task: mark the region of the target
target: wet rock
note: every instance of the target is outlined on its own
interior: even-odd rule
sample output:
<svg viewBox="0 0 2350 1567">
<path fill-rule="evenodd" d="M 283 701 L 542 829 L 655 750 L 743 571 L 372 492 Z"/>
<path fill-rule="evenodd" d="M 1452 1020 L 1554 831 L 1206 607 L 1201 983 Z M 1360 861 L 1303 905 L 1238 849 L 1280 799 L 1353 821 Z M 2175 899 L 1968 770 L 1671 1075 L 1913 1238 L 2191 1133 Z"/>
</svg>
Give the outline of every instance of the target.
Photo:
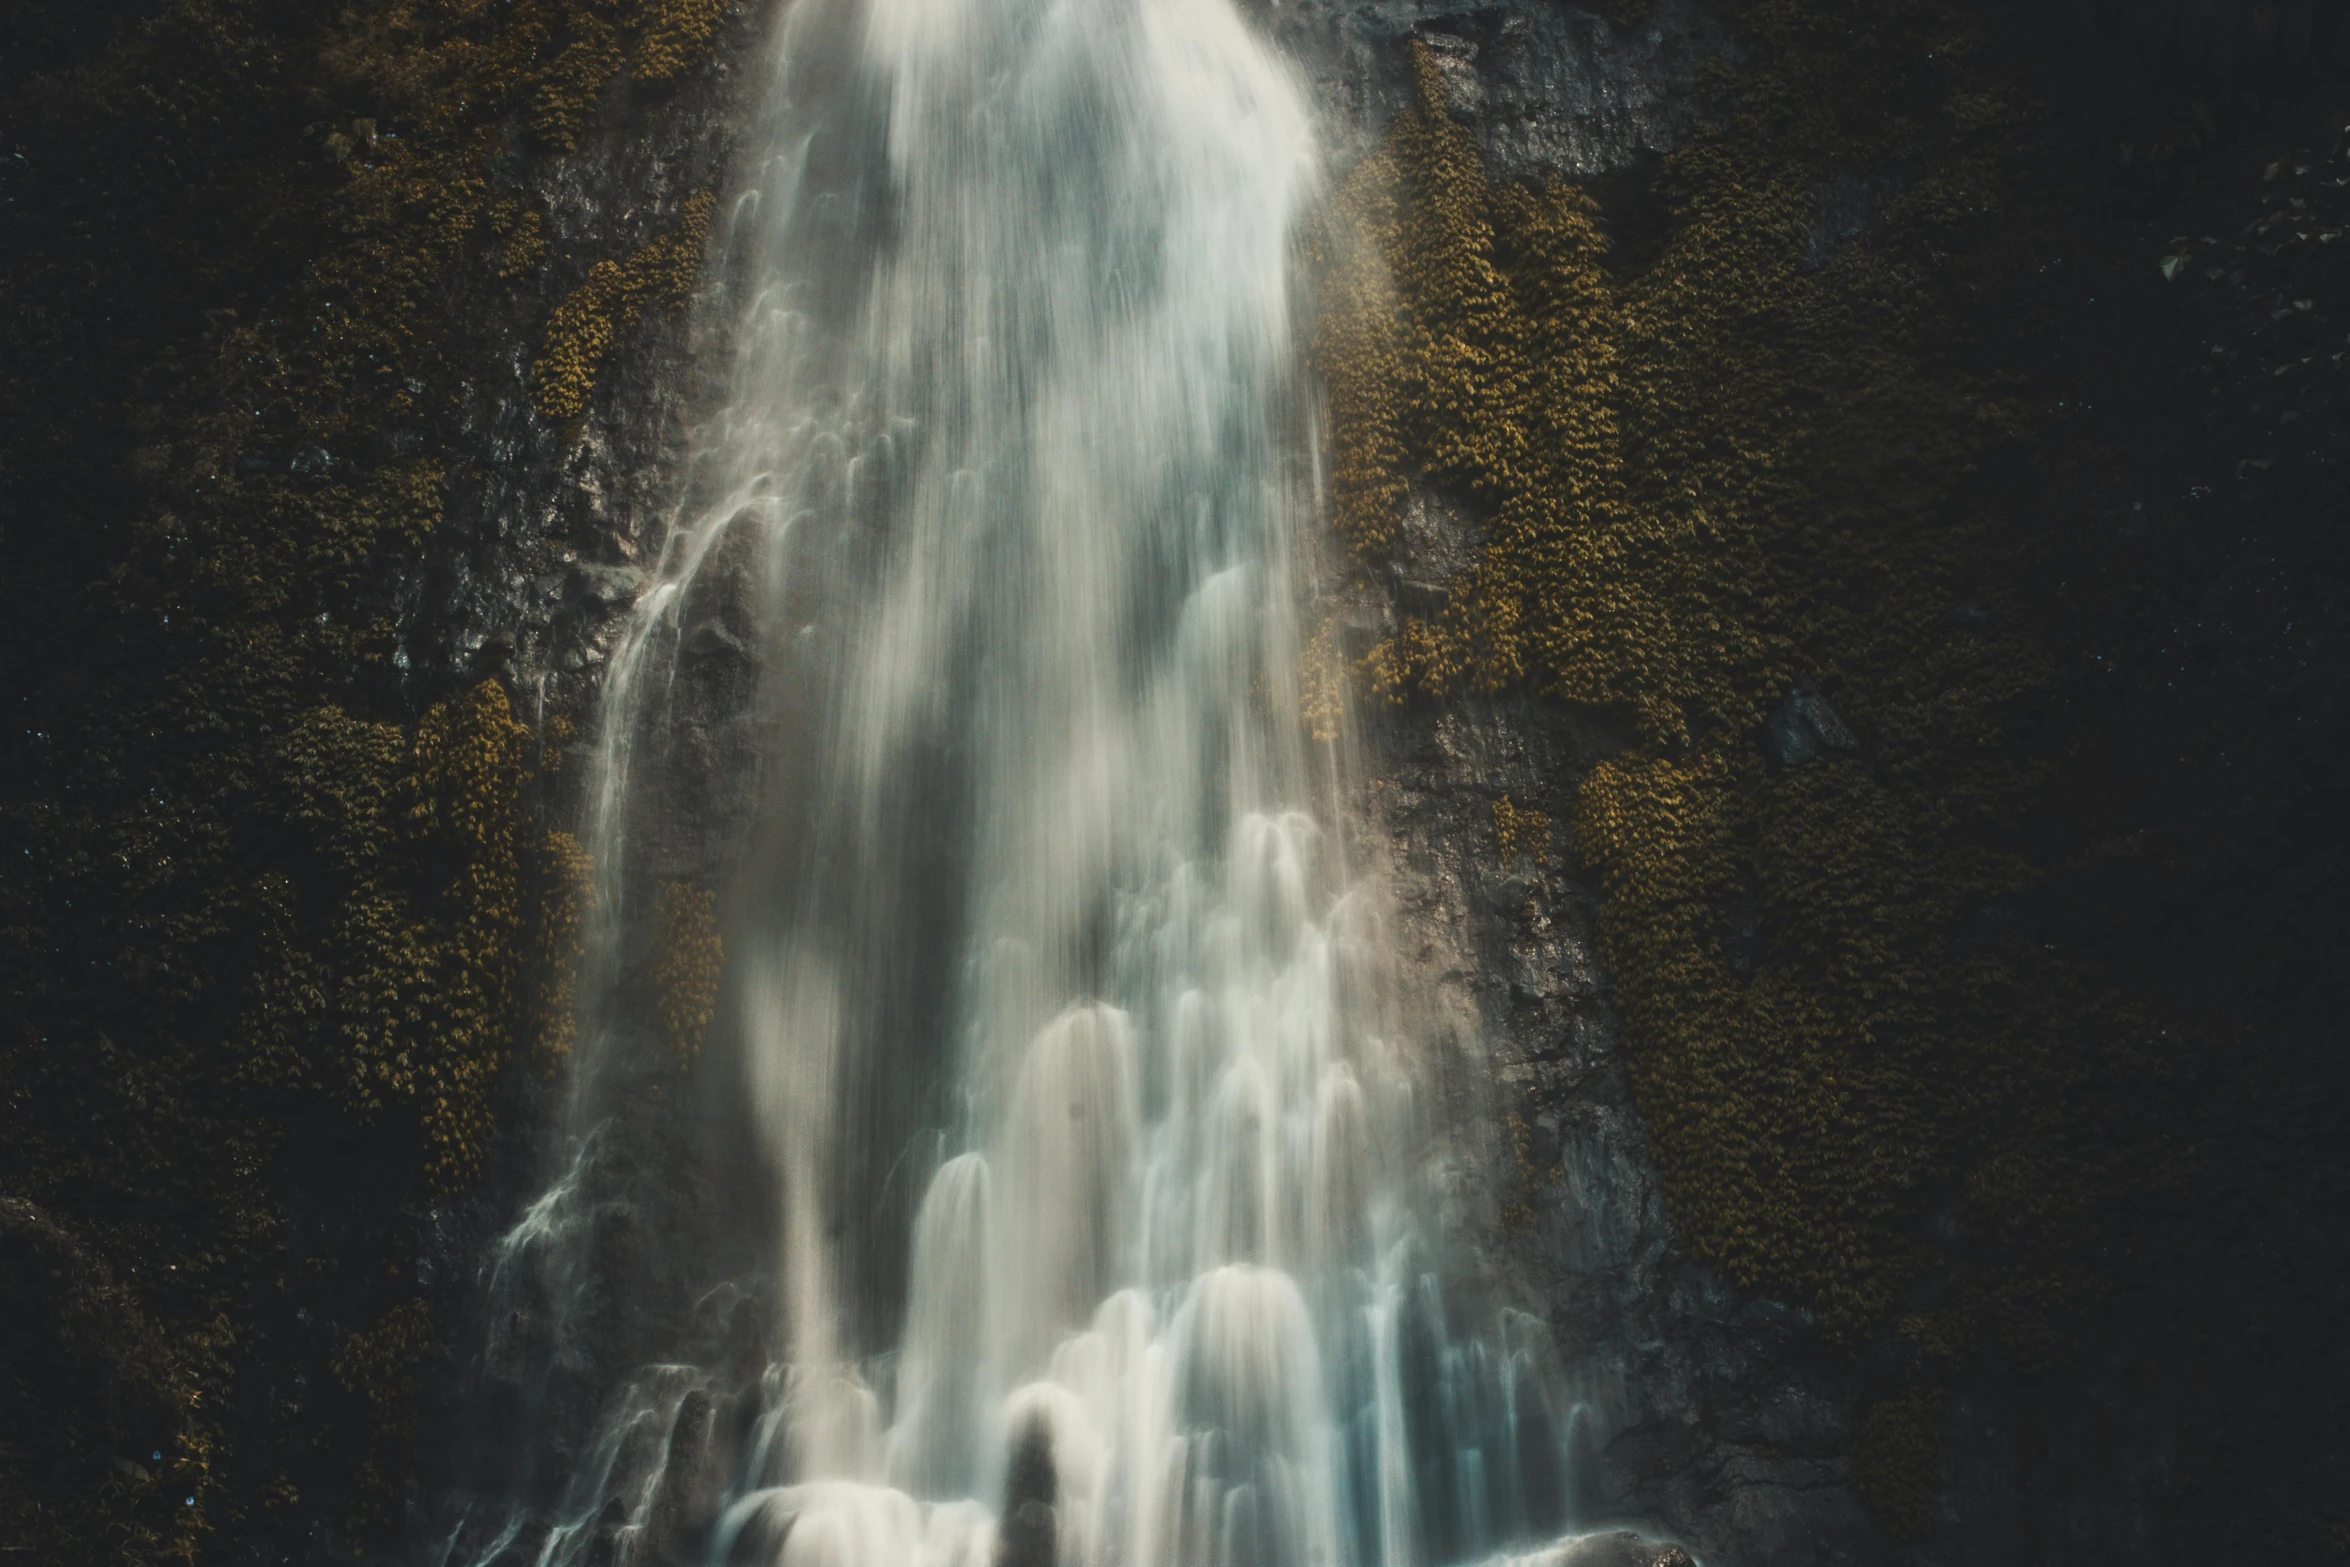
<svg viewBox="0 0 2350 1567">
<path fill-rule="evenodd" d="M 1806 236 L 1804 268 L 1813 272 L 1828 266 L 1841 246 L 1864 235 L 1875 224 L 1882 198 L 1891 191 L 1894 181 L 1847 168 L 1833 171 L 1817 188 L 1814 221 Z"/>
<path fill-rule="evenodd" d="M 1266 13 L 1264 22 L 1301 66 L 1325 117 L 1333 158 L 1341 167 L 1355 159 L 1410 97 L 1405 44 L 1416 37 L 1430 48 L 1444 85 L 1447 109 L 1473 129 L 1494 172 L 1512 178 L 1604 173 L 1678 144 L 1700 111 L 1694 84 L 1700 64 L 1726 47 L 1727 33 L 1709 13 L 1687 0 L 1655 0 L 1637 23 L 1622 25 L 1585 6 L 1533 3 L 1462 4 L 1457 0 L 1287 0 Z"/>
<path fill-rule="evenodd" d="M 1609 1531 L 1584 1535 L 1558 1542 L 1531 1553 L 1508 1557 L 1494 1567 L 1694 1567 L 1690 1554 L 1678 1545 L 1648 1540 L 1633 1531 Z"/>
<path fill-rule="evenodd" d="M 1832 750 L 1853 751 L 1859 747 L 1855 737 L 1819 690 L 1810 681 L 1798 681 L 1766 717 L 1762 732 L 1762 745 L 1775 763 L 1785 770 L 1804 765 Z"/>
<path fill-rule="evenodd" d="M 1426 487 L 1414 485 L 1399 520 L 1391 564 L 1397 608 L 1409 613 L 1431 616 L 1440 613 L 1451 583 L 1474 567 L 1483 547 L 1482 527 L 1463 505 Z"/>
<path fill-rule="evenodd" d="M 624 86 L 609 96 L 602 119 L 560 158 L 530 157 L 518 141 L 494 156 L 499 190 L 546 219 L 546 263 L 519 277 L 499 277 L 487 266 L 467 273 L 455 311 L 475 328 L 462 367 L 465 391 L 441 430 L 449 457 L 443 522 L 397 589 L 398 641 L 391 663 L 422 702 L 470 674 L 468 637 L 485 624 L 513 627 L 518 635 L 512 681 L 537 690 L 544 712 L 585 728 L 605 658 L 598 640 L 645 585 L 640 571 L 675 501 L 693 407 L 715 356 L 697 353 L 697 334 L 724 329 L 694 309 L 650 313 L 632 327 L 598 369 L 598 393 L 576 421 L 549 421 L 534 404 L 530 375 L 544 323 L 597 263 L 632 253 L 675 227 L 687 199 L 724 182 L 751 58 L 771 13 L 747 6 L 729 10 L 710 55 L 692 75 L 655 94 Z M 704 293 L 719 293 L 725 280 L 706 275 Z"/>
<path fill-rule="evenodd" d="M 747 639 L 719 621 L 709 621 L 690 628 L 681 641 L 681 655 L 688 664 L 701 665 L 717 662 L 733 662 L 747 665 L 757 662 L 756 651 Z"/>
<path fill-rule="evenodd" d="M 1679 1252 L 1639 1115 L 1605 975 L 1594 949 L 1598 896 L 1565 852 L 1502 864 L 1492 845 L 1494 799 L 1567 823 L 1588 770 L 1634 741 L 1625 718 L 1531 699 L 1457 697 L 1445 704 L 1365 708 L 1354 715 L 1365 780 L 1345 828 L 1386 891 L 1389 938 L 1403 960 L 1407 1031 L 1429 1055 L 1445 1159 L 1459 1190 L 1493 1192 L 1491 1209 L 1467 1203 L 1444 1219 L 1512 1303 L 1548 1322 L 1569 1404 L 1557 1447 L 1567 1455 L 1558 1527 L 1589 1530 L 1604 1519 L 1645 1519 L 1685 1546 L 1613 1530 L 1576 1535 L 1523 1560 L 1562 1567 L 1720 1560 L 1761 1567 L 1888 1560 L 1843 1476 L 1852 1393 L 1850 1365 L 1822 1347 L 1805 1313 L 1744 1297 Z M 1340 600 L 1340 612 L 1366 625 L 1390 625 L 1404 611 L 1398 582 L 1383 606 Z"/>
<path fill-rule="evenodd" d="M 620 1498 L 613 1497 L 595 1519 L 589 1544 L 584 1557 L 584 1567 L 621 1567 L 633 1553 L 629 1551 L 627 1508 Z"/>
<path fill-rule="evenodd" d="M 490 1552 L 483 1561 L 483 1567 L 536 1567 L 545 1553 L 546 1531 L 541 1527 L 525 1526 L 500 1546 L 494 1541 L 484 1543 Z M 469 1558 L 458 1553 L 469 1543 L 461 1534 L 460 1538 L 453 1541 L 449 1559 L 461 1561 Z"/>
<path fill-rule="evenodd" d="M 471 671 L 475 678 L 511 678 L 514 673 L 518 639 L 512 630 L 495 630 L 484 634 L 474 652 Z"/>
<path fill-rule="evenodd" d="M 1012 1452 L 1006 1480 L 1005 1508 L 999 1532 L 996 1567 L 1052 1567 L 1057 1559 L 1057 1481 L 1049 1426 L 1040 1418 L 1027 1424 Z"/>
<path fill-rule="evenodd" d="M 626 610 L 642 592 L 648 580 L 645 573 L 633 567 L 601 565 L 581 562 L 571 566 L 564 582 L 564 597 L 567 607 L 600 617 Z"/>
<path fill-rule="evenodd" d="M 696 1389 L 682 1399 L 674 1419 L 661 1474 L 647 1511 L 646 1542 L 656 1562 L 687 1567 L 702 1560 L 725 1493 L 726 1477 L 714 1462 L 714 1403 L 707 1391 Z"/>
<path fill-rule="evenodd" d="M 1486 91 L 1476 68 L 1477 45 L 1471 39 L 1447 32 L 1429 31 L 1422 37 L 1442 83 L 1448 110 L 1457 117 L 1470 120 L 1486 107 Z M 1518 25 L 1513 31 L 1521 36 L 1526 30 L 1523 16 L 1509 19 Z"/>
<path fill-rule="evenodd" d="M 747 1519 L 728 1545 L 724 1567 L 767 1567 L 781 1562 L 798 1518 L 796 1513 L 777 1516 L 763 1510 Z"/>
</svg>

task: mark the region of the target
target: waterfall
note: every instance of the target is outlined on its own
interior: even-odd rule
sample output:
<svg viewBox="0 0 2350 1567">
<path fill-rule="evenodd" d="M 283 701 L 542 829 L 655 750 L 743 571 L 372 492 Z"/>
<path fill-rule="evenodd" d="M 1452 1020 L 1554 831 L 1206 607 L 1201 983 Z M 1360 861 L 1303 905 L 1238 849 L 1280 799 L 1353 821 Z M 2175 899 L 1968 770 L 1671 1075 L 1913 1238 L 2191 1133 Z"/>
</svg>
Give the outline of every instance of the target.
<svg viewBox="0 0 2350 1567">
<path fill-rule="evenodd" d="M 1304 531 L 1313 520 L 1311 389 L 1301 368 L 1296 228 L 1320 189 L 1313 127 L 1298 84 L 1228 0 L 797 0 L 780 26 L 757 146 L 718 239 L 735 318 L 731 391 L 705 430 L 659 563 L 607 670 L 586 827 L 601 879 L 570 1130 L 589 1149 L 644 1043 L 622 1004 L 648 846 L 673 838 L 711 746 L 680 745 L 681 667 L 723 667 L 744 805 L 724 881 L 729 1046 L 700 1069 L 734 1073 L 773 1193 L 775 1330 L 743 1385 L 684 1360 L 648 1367 L 615 1396 L 564 1484 L 559 1521 L 521 1555 L 509 1523 L 478 1560 L 904 1563 L 1410 1564 L 1479 1559 L 1556 1526 L 1565 1430 L 1533 1326 L 1480 1305 L 1426 1225 L 1424 1087 L 1390 995 L 1373 902 L 1337 850 L 1331 759 L 1299 720 Z M 507 1239 L 492 1293 L 523 1248 L 576 1248 L 576 1166 Z"/>
</svg>

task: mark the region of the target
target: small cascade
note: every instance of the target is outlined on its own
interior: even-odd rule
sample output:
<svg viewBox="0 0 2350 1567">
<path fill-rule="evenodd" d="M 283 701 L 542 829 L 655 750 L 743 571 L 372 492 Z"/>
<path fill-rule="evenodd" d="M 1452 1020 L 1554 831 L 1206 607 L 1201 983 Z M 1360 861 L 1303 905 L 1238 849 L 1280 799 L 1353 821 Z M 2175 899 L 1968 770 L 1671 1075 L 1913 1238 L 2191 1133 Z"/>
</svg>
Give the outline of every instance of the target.
<svg viewBox="0 0 2350 1567">
<path fill-rule="evenodd" d="M 741 820 L 724 858 L 728 993 L 702 1066 L 753 1127 L 774 1225 L 761 1278 L 707 1306 L 709 1352 L 641 1370 L 607 1396 L 553 1497 L 460 1530 L 447 1559 L 558 1567 L 707 1561 L 739 1566 L 1432 1567 L 1526 1549 L 1564 1528 L 1568 1422 L 1538 1324 L 1493 1308 L 1421 1223 L 1430 1155 L 1419 1056 L 1399 1025 L 1372 889 L 1353 882 L 1334 839 L 1331 756 L 1301 723 L 1297 564 L 1314 502 L 1294 246 L 1320 174 L 1300 88 L 1229 0 L 795 0 L 778 30 L 760 145 L 719 237 L 735 318 L 732 393 L 703 439 L 654 577 L 610 657 L 587 824 L 602 881 L 571 1098 L 576 1161 L 506 1241 L 490 1282 L 493 1314 L 559 1332 L 561 1301 L 598 1221 L 585 1172 L 647 1046 L 626 994 L 641 957 L 650 857 L 691 830 L 676 802 L 709 798 L 717 731 L 741 738 Z"/>
</svg>

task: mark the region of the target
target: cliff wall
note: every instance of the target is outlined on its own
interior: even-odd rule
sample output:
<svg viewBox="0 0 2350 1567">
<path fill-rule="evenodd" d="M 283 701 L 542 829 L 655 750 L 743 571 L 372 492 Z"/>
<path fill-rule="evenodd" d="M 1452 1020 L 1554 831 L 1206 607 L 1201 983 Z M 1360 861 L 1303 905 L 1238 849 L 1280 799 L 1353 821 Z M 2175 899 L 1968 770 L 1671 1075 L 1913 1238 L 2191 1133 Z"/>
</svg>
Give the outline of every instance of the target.
<svg viewBox="0 0 2350 1567">
<path fill-rule="evenodd" d="M 2332 1057 L 2342 919 L 2339 353 L 2344 182 L 2340 4 L 1895 7 L 1290 0 L 1254 11 L 1300 62 L 1329 118 L 1336 185 L 1321 248 L 1334 510 L 1316 638 L 1363 790 L 1336 803 L 1355 851 L 1383 868 L 1413 1006 L 1443 1061 L 1463 1237 L 1560 1345 L 1588 1409 L 1575 1505 L 1735 1562 L 2342 1555 L 2343 1100 Z M 667 1077 L 606 1147 L 552 1151 L 570 829 L 597 677 L 704 414 L 728 279 L 696 272 L 764 19 L 685 3 L 374 9 L 182 4 L 23 9 L 7 92 L 6 528 L 19 572 L 6 811 L 5 1525 L 51 1559 L 406 1559 L 439 1546 L 474 1496 L 562 1472 L 605 1390 L 653 1355 L 748 1353 L 747 1240 L 711 1223 L 736 1126 L 720 1097 Z M 616 1285 L 558 1333 L 503 1341 L 543 1379 L 485 1377 L 484 1262 L 527 1198 L 579 1153 L 576 1211 Z M 709 884 L 730 806 L 722 788 L 645 851 L 653 880 Z M 740 671 L 714 633 L 699 754 L 678 775 L 729 779 Z M 1404 344 L 1402 382 L 1348 359 L 1364 343 Z"/>
</svg>

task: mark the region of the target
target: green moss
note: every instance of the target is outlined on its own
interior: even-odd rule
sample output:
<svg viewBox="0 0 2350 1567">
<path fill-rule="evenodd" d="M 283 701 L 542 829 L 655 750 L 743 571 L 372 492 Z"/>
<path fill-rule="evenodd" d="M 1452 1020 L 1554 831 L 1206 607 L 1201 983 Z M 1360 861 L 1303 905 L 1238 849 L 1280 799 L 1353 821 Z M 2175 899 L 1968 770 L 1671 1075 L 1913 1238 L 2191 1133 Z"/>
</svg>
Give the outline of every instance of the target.
<svg viewBox="0 0 2350 1567">
<path fill-rule="evenodd" d="M 569 40 L 539 76 L 530 98 L 529 127 L 550 147 L 562 152 L 572 150 L 586 125 L 589 112 L 620 73 L 627 57 L 621 30 L 605 17 L 583 9 L 572 21 Z"/>
<path fill-rule="evenodd" d="M 1487 690 L 1524 680 L 1571 700 L 1635 708 L 1658 739 L 1679 738 L 1694 713 L 1741 707 L 1723 673 L 1755 660 L 1716 606 L 1674 602 L 1684 545 L 1704 543 L 1705 513 L 1686 496 L 1647 506 L 1626 503 L 1625 362 L 1636 328 L 1604 272 L 1606 245 L 1591 198 L 1556 182 L 1542 191 L 1488 185 L 1473 139 L 1447 116 L 1432 57 L 1415 49 L 1418 95 L 1381 148 L 1351 175 L 1323 250 L 1331 260 L 1331 296 L 1316 350 L 1331 393 L 1335 523 L 1360 556 L 1376 559 L 1391 543 L 1402 498 L 1414 479 L 1458 493 L 1486 514 L 1483 556 L 1434 620 L 1412 619 L 1370 658 L 1375 687 L 1393 697 L 1465 683 Z"/>
<path fill-rule="evenodd" d="M 438 1191 L 458 1191 L 473 1181 L 486 1154 L 490 1129 L 489 1088 L 512 1040 L 510 1008 L 520 918 L 517 853 L 518 803 L 529 732 L 511 717 L 502 685 L 486 681 L 463 700 L 429 710 L 418 729 L 408 800 L 409 823 L 452 869 L 435 893 L 439 950 L 431 954 L 430 1004 L 408 1003 L 406 1015 L 429 1020 L 389 1061 L 354 1053 L 354 1088 L 370 1105 L 394 1095 L 416 1106 L 427 1138 L 427 1179 Z M 414 960 L 422 945 L 406 935 L 383 954 L 385 975 L 405 979 L 398 966 Z"/>
<path fill-rule="evenodd" d="M 487 1148 L 489 1089 L 508 1052 L 520 901 L 516 838 L 528 731 L 511 718 L 502 686 L 486 681 L 461 701 L 432 708 L 410 737 L 395 726 L 362 722 L 329 707 L 308 714 L 280 752 L 294 824 L 306 831 L 331 888 L 334 921 L 324 942 L 314 947 L 288 936 L 254 1028 L 288 1040 L 318 1027 L 335 1041 L 331 1064 L 346 1103 L 361 1117 L 413 1114 L 424 1133 L 426 1177 L 436 1191 L 455 1191 L 471 1181 Z"/>
</svg>

